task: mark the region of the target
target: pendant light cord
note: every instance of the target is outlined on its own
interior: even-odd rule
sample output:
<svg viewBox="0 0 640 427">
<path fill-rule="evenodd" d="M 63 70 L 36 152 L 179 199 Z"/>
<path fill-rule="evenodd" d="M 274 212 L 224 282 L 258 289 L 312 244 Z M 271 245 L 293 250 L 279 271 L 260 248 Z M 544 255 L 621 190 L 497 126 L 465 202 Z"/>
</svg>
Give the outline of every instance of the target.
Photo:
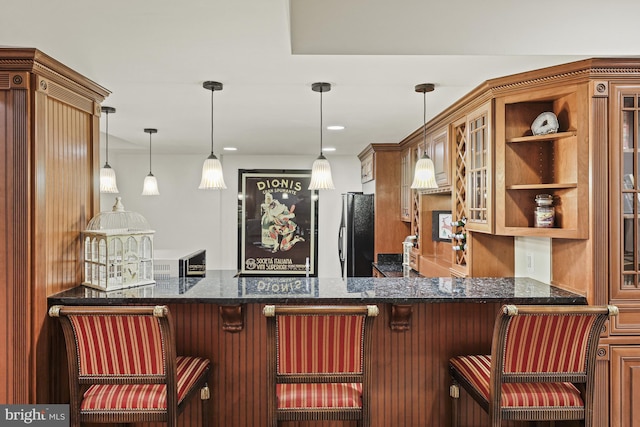
<svg viewBox="0 0 640 427">
<path fill-rule="evenodd" d="M 214 155 L 214 127 L 213 122 L 214 118 L 213 113 L 214 106 L 213 102 L 214 94 L 214 90 L 212 87 L 211 92 L 211 155 Z"/>
<path fill-rule="evenodd" d="M 323 89 L 321 85 L 320 90 L 320 156 L 324 155 L 323 154 Z"/>
<path fill-rule="evenodd" d="M 423 141 L 425 153 L 426 155 L 426 92 L 427 91 L 423 92 Z"/>
<path fill-rule="evenodd" d="M 149 139 L 150 137 L 149 146 L 149 161 L 150 169 L 149 174 L 152 175 L 152 166 L 151 161 L 152 156 L 151 151 L 151 142 L 152 134 L 153 133 L 149 132 Z"/>
<path fill-rule="evenodd" d="M 109 121 L 108 117 L 110 113 L 106 112 L 106 160 L 105 164 L 108 165 L 108 156 L 109 150 L 108 146 L 109 140 L 109 131 L 108 127 Z"/>
</svg>

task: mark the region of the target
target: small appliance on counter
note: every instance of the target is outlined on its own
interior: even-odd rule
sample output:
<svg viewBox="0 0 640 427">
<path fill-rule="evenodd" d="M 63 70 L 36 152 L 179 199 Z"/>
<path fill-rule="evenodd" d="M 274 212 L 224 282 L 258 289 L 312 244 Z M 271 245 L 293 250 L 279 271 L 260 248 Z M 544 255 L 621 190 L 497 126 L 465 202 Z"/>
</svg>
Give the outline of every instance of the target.
<svg viewBox="0 0 640 427">
<path fill-rule="evenodd" d="M 185 255 L 186 251 L 168 250 L 154 250 L 154 277 L 157 279 L 167 279 L 173 277 L 204 277 L 206 274 L 206 250 L 201 249 Z"/>
<path fill-rule="evenodd" d="M 403 243 L 403 249 L 402 264 L 405 266 L 410 266 L 410 263 L 411 251 L 414 246 L 416 239 L 417 241 L 417 236 L 413 235 L 411 235 L 406 237 Z"/>
</svg>

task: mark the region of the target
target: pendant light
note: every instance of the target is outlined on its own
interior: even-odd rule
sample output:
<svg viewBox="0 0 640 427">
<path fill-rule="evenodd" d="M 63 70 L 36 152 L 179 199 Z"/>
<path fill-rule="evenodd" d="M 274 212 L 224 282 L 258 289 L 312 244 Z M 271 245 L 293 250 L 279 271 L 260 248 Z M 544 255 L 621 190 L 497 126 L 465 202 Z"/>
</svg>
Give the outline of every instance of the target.
<svg viewBox="0 0 640 427">
<path fill-rule="evenodd" d="M 108 119 L 109 115 L 116 112 L 115 108 L 102 105 L 101 110 L 106 116 L 106 126 L 105 130 L 106 140 L 106 158 L 105 165 L 100 170 L 100 193 L 118 193 L 119 191 L 117 187 L 115 171 L 109 166 L 108 157 L 109 150 L 108 146 L 109 138 Z"/>
<path fill-rule="evenodd" d="M 145 177 L 144 182 L 143 188 L 142 195 L 147 196 L 152 196 L 159 195 L 158 185 L 156 177 L 152 174 L 151 161 L 151 142 L 152 134 L 157 133 L 157 129 L 151 128 L 145 128 L 143 132 L 149 133 L 149 174 Z"/>
<path fill-rule="evenodd" d="M 323 128 L 322 119 L 322 94 L 331 90 L 331 84 L 323 82 L 312 83 L 312 90 L 316 92 L 320 92 L 320 155 L 314 162 L 312 168 L 311 182 L 308 188 L 310 190 L 318 190 L 335 189 L 332 179 L 331 168 L 330 164 L 323 154 L 322 145 Z"/>
<path fill-rule="evenodd" d="M 223 88 L 223 83 L 212 81 L 206 81 L 202 84 L 204 88 L 211 91 L 211 152 L 209 156 L 203 164 L 201 182 L 198 189 L 226 189 L 221 163 L 214 153 L 213 113 L 213 97 L 216 90 L 221 91 Z"/>
<path fill-rule="evenodd" d="M 423 94 L 423 145 L 425 149 L 422 157 L 418 161 L 415 168 L 414 179 L 410 189 L 433 189 L 438 187 L 435 177 L 434 165 L 433 162 L 426 153 L 426 93 L 434 91 L 434 84 L 428 83 L 415 85 L 415 91 Z"/>
</svg>

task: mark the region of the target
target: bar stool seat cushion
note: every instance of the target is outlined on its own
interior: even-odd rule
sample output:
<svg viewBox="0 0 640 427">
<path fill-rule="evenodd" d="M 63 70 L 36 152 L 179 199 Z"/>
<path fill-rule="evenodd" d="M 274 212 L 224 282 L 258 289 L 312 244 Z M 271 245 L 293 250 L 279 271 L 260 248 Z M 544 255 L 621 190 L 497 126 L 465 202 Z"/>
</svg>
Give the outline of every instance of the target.
<svg viewBox="0 0 640 427">
<path fill-rule="evenodd" d="M 138 409 L 144 412 L 155 410 L 162 412 L 166 411 L 166 386 L 162 384 L 94 384 L 88 388 L 84 394 L 80 408 L 81 412 L 117 411 L 122 410 L 130 411 Z M 176 360 L 177 384 L 177 395 L 178 403 L 181 403 L 203 374 L 209 367 L 210 363 L 208 359 L 186 356 L 178 356 Z"/>
<path fill-rule="evenodd" d="M 278 409 L 299 409 L 303 408 L 307 409 L 312 408 L 316 409 L 329 408 L 362 408 L 362 383 L 294 383 L 292 384 L 277 384 L 276 391 Z"/>
<path fill-rule="evenodd" d="M 569 408 L 573 407 L 584 408 L 584 403 L 579 391 L 573 384 L 566 382 L 560 383 L 502 383 L 501 407 L 506 408 L 538 408 L 545 407 L 549 408 L 556 407 Z M 458 371 L 485 400 L 489 402 L 489 396 L 491 364 L 491 355 L 476 355 L 472 356 L 460 356 L 450 359 L 450 367 Z"/>
</svg>

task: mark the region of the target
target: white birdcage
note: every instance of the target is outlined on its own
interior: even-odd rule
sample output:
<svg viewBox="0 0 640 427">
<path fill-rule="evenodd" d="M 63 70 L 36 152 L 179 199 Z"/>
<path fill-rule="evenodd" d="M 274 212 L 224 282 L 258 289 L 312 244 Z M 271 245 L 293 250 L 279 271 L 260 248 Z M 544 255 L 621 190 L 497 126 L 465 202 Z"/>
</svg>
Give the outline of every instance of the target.
<svg viewBox="0 0 640 427">
<path fill-rule="evenodd" d="M 112 211 L 100 213 L 91 219 L 84 233 L 84 285 L 106 291 L 156 283 L 153 279 L 153 233 L 146 219 L 138 213 L 126 211 L 118 196 Z"/>
</svg>

